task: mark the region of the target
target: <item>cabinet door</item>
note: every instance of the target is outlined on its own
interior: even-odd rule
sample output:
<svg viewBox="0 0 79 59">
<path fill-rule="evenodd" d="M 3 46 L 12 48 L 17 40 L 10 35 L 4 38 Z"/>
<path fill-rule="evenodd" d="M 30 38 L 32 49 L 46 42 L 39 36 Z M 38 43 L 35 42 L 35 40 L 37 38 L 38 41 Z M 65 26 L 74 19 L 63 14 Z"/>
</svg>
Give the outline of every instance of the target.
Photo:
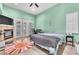
<svg viewBox="0 0 79 59">
<path fill-rule="evenodd" d="M 15 37 L 22 37 L 22 21 L 20 19 L 16 19 L 15 21 L 14 19 L 14 24 L 15 28 L 14 33 L 15 31 Z"/>
</svg>

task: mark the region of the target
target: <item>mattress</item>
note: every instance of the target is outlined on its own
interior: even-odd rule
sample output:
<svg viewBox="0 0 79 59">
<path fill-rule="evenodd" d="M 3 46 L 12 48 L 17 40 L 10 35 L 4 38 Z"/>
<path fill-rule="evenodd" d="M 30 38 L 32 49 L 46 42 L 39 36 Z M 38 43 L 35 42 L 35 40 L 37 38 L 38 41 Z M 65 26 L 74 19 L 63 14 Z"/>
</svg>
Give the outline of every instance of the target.
<svg viewBox="0 0 79 59">
<path fill-rule="evenodd" d="M 52 36 L 50 35 L 38 34 L 33 34 L 32 36 L 31 34 L 31 39 L 36 43 L 41 45 L 49 47 L 56 48 L 58 43 L 61 39 L 60 37 L 53 35 Z"/>
</svg>

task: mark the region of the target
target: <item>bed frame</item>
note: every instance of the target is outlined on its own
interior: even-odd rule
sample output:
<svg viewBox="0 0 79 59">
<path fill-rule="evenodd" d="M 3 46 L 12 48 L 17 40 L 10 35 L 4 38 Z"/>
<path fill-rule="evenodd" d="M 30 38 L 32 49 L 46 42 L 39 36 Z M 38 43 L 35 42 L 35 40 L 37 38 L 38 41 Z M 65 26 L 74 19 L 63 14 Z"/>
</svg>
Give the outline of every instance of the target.
<svg viewBox="0 0 79 59">
<path fill-rule="evenodd" d="M 61 39 L 58 43 L 56 48 L 48 47 L 35 43 L 36 45 L 40 46 L 40 47 L 45 49 L 49 51 L 49 54 L 57 55 L 58 49 L 61 44 L 62 46 L 62 41 Z"/>
</svg>

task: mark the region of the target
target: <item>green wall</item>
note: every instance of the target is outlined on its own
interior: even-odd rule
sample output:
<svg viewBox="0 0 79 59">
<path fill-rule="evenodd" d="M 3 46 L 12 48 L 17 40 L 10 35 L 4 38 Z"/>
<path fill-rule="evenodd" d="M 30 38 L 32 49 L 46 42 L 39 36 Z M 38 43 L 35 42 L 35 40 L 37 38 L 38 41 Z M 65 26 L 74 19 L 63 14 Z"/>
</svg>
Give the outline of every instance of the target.
<svg viewBox="0 0 79 59">
<path fill-rule="evenodd" d="M 77 11 L 79 10 L 79 4 L 59 4 L 55 6 L 51 8 L 50 8 L 44 12 L 38 15 L 37 14 L 36 23 L 36 28 L 40 28 L 44 30 L 44 31 L 51 32 L 58 32 L 65 33 L 66 29 L 66 24 L 65 20 L 66 22 L 65 18 L 66 20 L 65 15 L 70 12 Z"/>
<path fill-rule="evenodd" d="M 66 33 L 66 20 L 65 15 L 68 13 L 76 11 L 79 11 L 79 4 L 75 3 L 71 3 L 69 4 L 58 4 L 51 8 L 50 8 L 42 13 L 41 12 L 38 16 L 37 14 L 36 21 L 36 28 L 39 28 L 46 32 L 53 32 Z M 75 38 L 78 39 L 79 39 L 79 35 L 75 35 Z"/>
<path fill-rule="evenodd" d="M 35 20 L 35 16 L 27 13 L 13 8 L 3 5 L 1 6 L 3 6 L 2 13 L 4 15 L 11 18 L 16 18 L 28 20 L 32 20 L 33 22 L 33 26 L 35 26 L 35 22 L 34 24 Z"/>
<path fill-rule="evenodd" d="M 2 5 L 1 3 L 0 6 L 0 14 L 2 14 L 2 9 L 1 11 Z"/>
<path fill-rule="evenodd" d="M 37 19 L 36 24 L 36 28 L 40 28 L 47 32 L 65 32 L 65 20 L 62 20 L 66 17 L 64 17 L 65 9 L 64 5 L 61 5 L 59 4 L 55 6 L 42 13 L 38 15 L 36 21 Z"/>
</svg>

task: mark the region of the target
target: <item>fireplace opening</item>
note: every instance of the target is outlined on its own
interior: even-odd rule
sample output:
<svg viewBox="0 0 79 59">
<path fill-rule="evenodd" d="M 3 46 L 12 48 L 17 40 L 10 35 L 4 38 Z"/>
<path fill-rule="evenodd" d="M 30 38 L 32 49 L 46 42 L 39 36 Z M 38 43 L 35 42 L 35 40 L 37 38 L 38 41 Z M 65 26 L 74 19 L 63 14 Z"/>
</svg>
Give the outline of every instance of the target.
<svg viewBox="0 0 79 59">
<path fill-rule="evenodd" d="M 11 38 L 13 38 L 13 29 L 8 29 L 4 30 L 4 40 Z"/>
</svg>

